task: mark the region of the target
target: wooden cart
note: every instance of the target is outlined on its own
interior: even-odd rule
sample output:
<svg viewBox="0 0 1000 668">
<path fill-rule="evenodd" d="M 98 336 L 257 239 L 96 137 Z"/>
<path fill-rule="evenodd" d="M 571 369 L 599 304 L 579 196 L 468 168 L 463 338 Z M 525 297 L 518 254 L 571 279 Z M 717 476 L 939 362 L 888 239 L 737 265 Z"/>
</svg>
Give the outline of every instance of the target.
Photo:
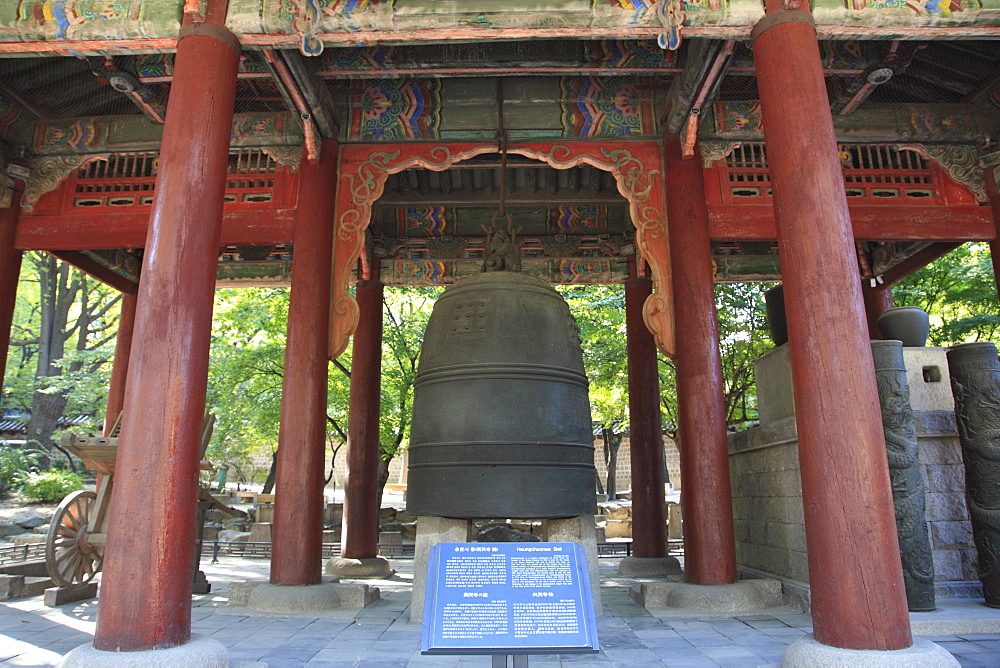
<svg viewBox="0 0 1000 668">
<path fill-rule="evenodd" d="M 77 587 L 90 582 L 101 569 L 106 539 L 107 514 L 110 502 L 118 440 L 119 417 L 109 437 L 101 437 L 67 434 L 62 437 L 62 446 L 83 461 L 87 468 L 99 474 L 96 492 L 82 490 L 71 493 L 59 504 L 51 520 L 45 544 L 46 567 L 51 578 L 60 587 Z M 203 457 L 214 427 L 215 417 L 210 412 L 205 419 L 201 452 Z M 207 489 L 199 487 L 199 499 L 209 501 L 232 515 L 241 513 L 214 499 Z M 203 468 L 210 465 L 203 461 Z"/>
</svg>

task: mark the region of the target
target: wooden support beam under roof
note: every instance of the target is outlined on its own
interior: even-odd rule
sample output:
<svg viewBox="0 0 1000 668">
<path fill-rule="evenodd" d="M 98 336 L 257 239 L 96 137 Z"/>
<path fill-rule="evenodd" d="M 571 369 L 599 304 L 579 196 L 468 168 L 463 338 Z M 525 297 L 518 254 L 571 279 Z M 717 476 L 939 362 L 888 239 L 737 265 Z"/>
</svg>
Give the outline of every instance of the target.
<svg viewBox="0 0 1000 668">
<path fill-rule="evenodd" d="M 896 265 L 882 274 L 883 285 L 889 286 L 905 278 L 962 245 L 960 242 L 938 242 L 928 246 Z"/>
<path fill-rule="evenodd" d="M 138 283 L 130 280 L 106 267 L 79 251 L 49 251 L 51 255 L 76 268 L 101 282 L 127 294 L 135 294 L 138 289 Z"/>
<path fill-rule="evenodd" d="M 978 206 L 900 207 L 864 205 L 849 205 L 855 238 L 865 240 L 958 242 L 992 240 L 997 236 L 990 207 Z M 126 213 L 81 213 L 70 216 L 52 215 L 21 215 L 15 243 L 18 249 L 59 251 L 141 247 L 145 244 L 149 212 L 135 211 Z M 224 215 L 221 246 L 291 244 L 294 209 L 228 210 Z M 710 235 L 713 240 L 772 241 L 776 238 L 772 207 L 756 205 L 717 205 L 709 207 Z"/>
</svg>

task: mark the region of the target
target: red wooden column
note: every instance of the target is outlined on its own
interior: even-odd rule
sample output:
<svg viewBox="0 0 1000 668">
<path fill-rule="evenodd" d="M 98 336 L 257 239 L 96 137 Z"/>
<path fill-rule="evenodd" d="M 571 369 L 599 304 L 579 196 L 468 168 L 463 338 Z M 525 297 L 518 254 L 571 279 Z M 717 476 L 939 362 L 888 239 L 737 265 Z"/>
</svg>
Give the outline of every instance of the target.
<svg viewBox="0 0 1000 668">
<path fill-rule="evenodd" d="M 868 330 L 870 338 L 876 340 L 883 339 L 877 324 L 878 318 L 887 310 L 895 307 L 891 286 L 887 284 L 880 284 L 874 287 L 864 284 L 862 288 L 862 292 Z"/>
<path fill-rule="evenodd" d="M 997 181 L 1000 172 L 996 164 L 985 171 L 984 177 L 986 190 L 990 203 L 994 221 L 994 227 L 996 235 L 990 242 L 990 248 L 996 288 L 1000 294 L 1000 188 Z"/>
<path fill-rule="evenodd" d="M 337 143 L 329 140 L 322 142 L 319 162 L 302 161 L 294 236 L 294 252 L 287 332 L 275 489 L 275 503 L 270 582 L 277 585 L 310 585 L 322 582 L 322 538 L 324 498 L 324 467 L 328 381 L 328 346 L 331 292 L 331 267 L 337 167 Z"/>
<path fill-rule="evenodd" d="M 685 579 L 688 583 L 706 585 L 731 584 L 737 581 L 734 527 L 728 457 L 727 425 L 715 303 L 713 272 L 703 171 L 699 159 L 682 159 L 681 143 L 677 136 L 668 136 L 665 142 L 667 212 L 670 240 L 675 320 L 677 324 L 676 383 L 677 387 L 685 551 Z"/>
<path fill-rule="evenodd" d="M 120 444 L 117 459 L 94 649 L 108 651 L 141 651 L 182 645 L 190 641 L 190 613 L 196 526 L 197 477 L 204 416 L 215 278 L 240 46 L 234 35 L 220 25 L 196 23 L 183 26 L 179 39 L 140 285 Z"/>
<path fill-rule="evenodd" d="M 19 205 L 22 187 L 18 181 L 11 206 L 6 208 L 0 208 L 0 388 L 3 383 L 13 317 L 22 258 L 22 252 L 15 247 L 15 238 L 20 209 Z"/>
<path fill-rule="evenodd" d="M 807 10 L 784 10 L 782 0 L 766 0 L 767 15 L 754 27 L 753 42 L 782 269 L 796 412 L 815 640 L 823 644 L 849 649 L 886 650 L 907 648 L 912 644 L 900 562 L 880 414 L 846 195 L 815 30 Z"/>
<path fill-rule="evenodd" d="M 134 331 L 137 297 L 136 293 L 123 293 L 121 302 L 113 365 L 109 386 L 103 432 L 104 436 L 108 436 L 124 405 L 126 379 L 130 360 L 131 349 Z"/>
<path fill-rule="evenodd" d="M 356 295 L 359 308 L 359 322 L 354 335 L 350 387 L 348 433 L 349 437 L 342 542 L 342 556 L 347 559 L 369 559 L 378 556 L 378 512 L 377 501 L 379 458 L 379 433 L 383 287 L 375 274 L 372 280 L 358 281 Z"/>
<path fill-rule="evenodd" d="M 646 300 L 652 292 L 652 280 L 636 276 L 635 260 L 629 259 L 629 276 L 625 284 L 627 361 L 629 401 L 630 457 L 632 476 L 633 557 L 642 558 L 667 558 L 667 520 L 664 487 L 664 459 L 661 417 L 659 405 L 659 385 L 657 351 L 652 333 L 645 325 L 642 310 Z"/>
</svg>

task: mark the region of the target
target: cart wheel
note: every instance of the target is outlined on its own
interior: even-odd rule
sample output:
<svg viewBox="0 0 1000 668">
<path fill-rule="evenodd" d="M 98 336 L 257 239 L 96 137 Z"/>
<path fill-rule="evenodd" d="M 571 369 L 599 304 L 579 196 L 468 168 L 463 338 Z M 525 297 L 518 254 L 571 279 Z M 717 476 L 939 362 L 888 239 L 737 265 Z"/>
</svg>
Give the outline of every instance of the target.
<svg viewBox="0 0 1000 668">
<path fill-rule="evenodd" d="M 65 587 L 76 587 L 87 583 L 92 580 L 101 567 L 103 556 L 103 546 L 93 545 L 88 541 L 89 535 L 87 528 L 96 500 L 96 493 L 88 491 L 77 491 L 65 497 L 58 507 L 51 521 L 46 541 L 46 565 L 49 575 L 57 585 Z"/>
</svg>

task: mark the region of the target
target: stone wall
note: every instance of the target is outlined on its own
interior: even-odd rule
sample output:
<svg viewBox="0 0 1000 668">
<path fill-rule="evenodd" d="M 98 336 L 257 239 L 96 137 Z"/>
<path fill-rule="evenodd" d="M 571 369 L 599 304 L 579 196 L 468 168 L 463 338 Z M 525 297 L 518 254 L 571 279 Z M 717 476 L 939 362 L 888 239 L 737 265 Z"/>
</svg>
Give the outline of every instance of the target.
<svg viewBox="0 0 1000 668">
<path fill-rule="evenodd" d="M 797 446 L 797 436 L 794 417 L 785 417 L 768 424 L 729 435 L 729 456 L 735 528 L 737 563 L 742 567 L 800 582 L 808 582 L 804 523 Z"/>
<path fill-rule="evenodd" d="M 617 488 L 619 492 L 631 489 L 630 439 L 625 437 L 618 451 L 616 475 Z M 667 468 L 671 482 L 675 490 L 680 490 L 681 486 L 679 463 L 679 453 L 675 442 L 664 434 L 664 453 Z M 595 464 L 601 484 L 604 485 L 607 479 L 607 468 L 604 457 L 604 445 L 602 437 L 595 437 Z"/>
<path fill-rule="evenodd" d="M 808 572 L 797 448 L 797 433 L 794 417 L 787 417 L 731 435 L 729 439 L 730 464 L 738 564 L 746 573 L 771 575 L 786 580 L 785 592 L 791 593 L 792 603 L 808 607 Z M 953 413 L 943 411 L 915 412 L 927 506 L 926 517 L 929 527 L 936 573 L 937 593 L 941 598 L 982 596 L 976 570 L 976 557 L 964 496 L 964 472 Z"/>
<path fill-rule="evenodd" d="M 936 579 L 940 595 L 949 595 L 957 597 L 981 597 L 981 586 L 978 580 L 977 559 L 965 497 L 965 475 L 954 412 L 915 412 L 915 420 L 919 444 L 920 460 L 926 495 L 926 519 L 929 525 Z M 942 583 L 951 583 L 943 585 L 948 592 L 942 592 Z"/>
</svg>

